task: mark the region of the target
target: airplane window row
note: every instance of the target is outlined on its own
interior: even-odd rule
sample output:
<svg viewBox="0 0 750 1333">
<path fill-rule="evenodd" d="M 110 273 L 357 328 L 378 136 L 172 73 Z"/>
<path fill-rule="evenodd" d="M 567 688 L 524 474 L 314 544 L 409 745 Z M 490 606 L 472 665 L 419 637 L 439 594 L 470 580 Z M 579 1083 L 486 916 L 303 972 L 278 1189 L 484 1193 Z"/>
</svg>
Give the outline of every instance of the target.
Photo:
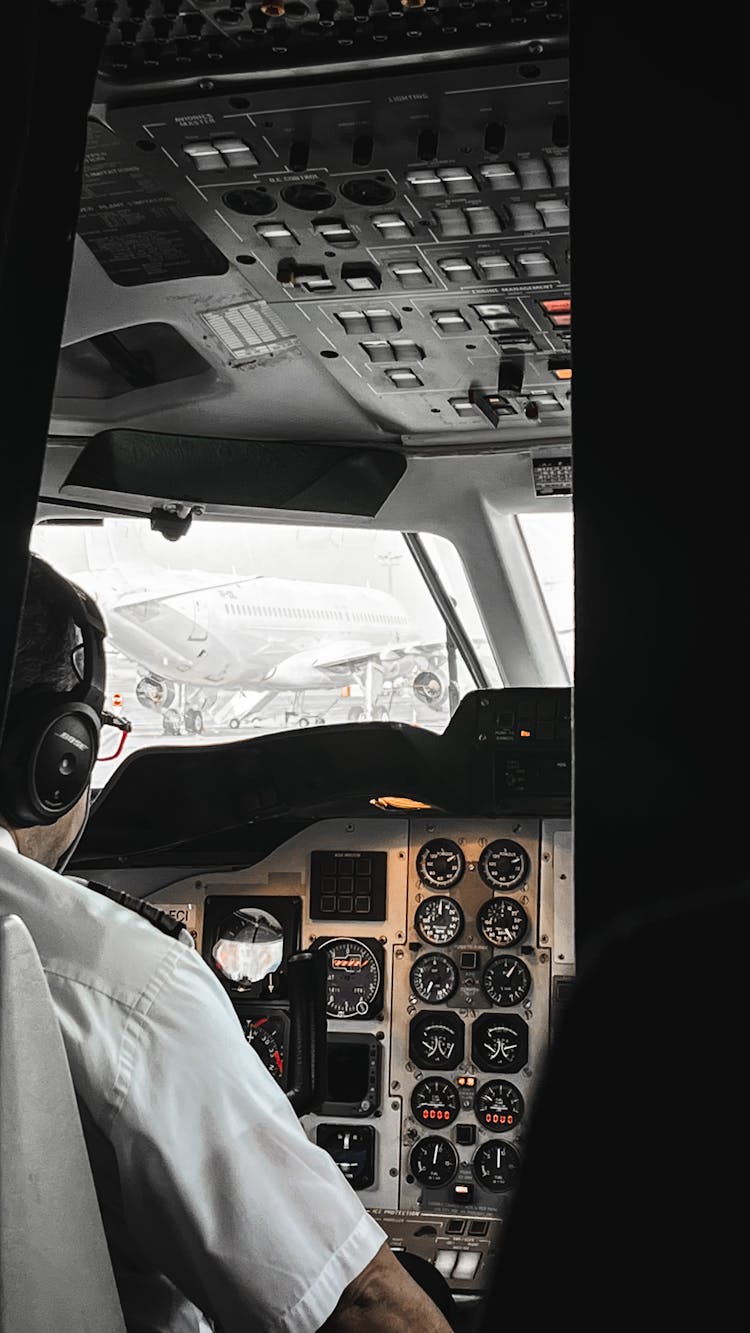
<svg viewBox="0 0 750 1333">
<path fill-rule="evenodd" d="M 406 615 L 387 615 L 383 613 L 367 612 L 324 607 L 312 608 L 266 606 L 232 602 L 225 602 L 225 614 L 240 614 L 280 616 L 287 618 L 324 619 L 344 620 L 376 624 L 404 625 L 408 623 Z"/>
</svg>

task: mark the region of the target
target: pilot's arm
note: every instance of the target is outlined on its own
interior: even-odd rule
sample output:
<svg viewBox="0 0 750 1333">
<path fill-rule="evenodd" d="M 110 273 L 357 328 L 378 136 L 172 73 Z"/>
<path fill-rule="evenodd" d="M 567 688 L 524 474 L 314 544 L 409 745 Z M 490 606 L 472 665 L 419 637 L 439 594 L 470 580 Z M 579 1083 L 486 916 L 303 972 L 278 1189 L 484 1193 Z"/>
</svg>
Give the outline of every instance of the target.
<svg viewBox="0 0 750 1333">
<path fill-rule="evenodd" d="M 444 1318 L 389 1251 L 384 1231 L 372 1219 L 329 1155 L 309 1141 L 287 1099 L 246 1040 L 229 999 L 203 960 L 193 951 L 176 944 L 169 969 L 136 1019 L 122 1053 L 120 1086 L 114 1093 L 107 1123 L 99 1124 L 115 1150 L 126 1225 L 149 1268 L 160 1270 L 226 1333 L 376 1333 L 450 1333 Z"/>
<path fill-rule="evenodd" d="M 385 1244 L 356 1279 L 347 1286 L 333 1314 L 323 1327 L 322 1333 L 415 1333 L 450 1333 L 450 1327 L 435 1305 L 395 1258 L 389 1247 Z"/>
</svg>

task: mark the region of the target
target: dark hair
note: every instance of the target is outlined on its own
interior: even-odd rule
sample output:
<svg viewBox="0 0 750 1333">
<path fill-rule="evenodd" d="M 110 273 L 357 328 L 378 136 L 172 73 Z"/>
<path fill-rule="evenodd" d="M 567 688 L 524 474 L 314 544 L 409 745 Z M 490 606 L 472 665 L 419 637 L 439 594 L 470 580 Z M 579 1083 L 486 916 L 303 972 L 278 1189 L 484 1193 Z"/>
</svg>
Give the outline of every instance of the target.
<svg viewBox="0 0 750 1333">
<path fill-rule="evenodd" d="M 80 637 L 61 593 L 63 577 L 35 553 L 30 558 L 26 592 L 19 631 L 11 690 L 11 698 L 32 687 L 61 692 L 74 688 L 78 679 L 73 663 L 73 655 Z"/>
</svg>

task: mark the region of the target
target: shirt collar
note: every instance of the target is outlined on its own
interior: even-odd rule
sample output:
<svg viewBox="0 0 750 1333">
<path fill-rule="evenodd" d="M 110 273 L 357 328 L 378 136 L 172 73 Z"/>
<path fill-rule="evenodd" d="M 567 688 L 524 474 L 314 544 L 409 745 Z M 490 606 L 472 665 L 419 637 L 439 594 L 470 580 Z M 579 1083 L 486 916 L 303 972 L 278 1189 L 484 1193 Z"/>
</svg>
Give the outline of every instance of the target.
<svg viewBox="0 0 750 1333">
<path fill-rule="evenodd" d="M 18 847 L 11 833 L 5 828 L 0 825 L 0 848 L 11 850 L 18 852 Z"/>
</svg>

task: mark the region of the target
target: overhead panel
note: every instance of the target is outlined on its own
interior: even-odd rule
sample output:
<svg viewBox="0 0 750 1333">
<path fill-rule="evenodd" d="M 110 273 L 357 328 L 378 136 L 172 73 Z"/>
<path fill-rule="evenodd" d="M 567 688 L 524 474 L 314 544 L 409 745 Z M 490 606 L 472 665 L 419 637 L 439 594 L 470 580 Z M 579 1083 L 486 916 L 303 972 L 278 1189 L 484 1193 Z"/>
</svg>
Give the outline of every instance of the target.
<svg viewBox="0 0 750 1333">
<path fill-rule="evenodd" d="M 366 417 L 380 433 L 517 440 L 565 437 L 570 431 L 571 353 L 568 120 L 564 14 L 558 5 L 483 3 L 450 5 L 320 0 L 318 4 L 158 6 L 112 5 L 91 132 L 79 233 L 114 287 L 149 289 L 178 282 L 199 292 L 200 351 L 220 368 L 252 369 L 259 356 L 294 347 L 286 372 L 289 389 L 303 365 L 346 397 L 359 424 Z M 279 395 L 278 421 L 284 435 L 284 395 Z M 295 53 L 299 66 L 290 79 L 289 64 Z"/>
</svg>

